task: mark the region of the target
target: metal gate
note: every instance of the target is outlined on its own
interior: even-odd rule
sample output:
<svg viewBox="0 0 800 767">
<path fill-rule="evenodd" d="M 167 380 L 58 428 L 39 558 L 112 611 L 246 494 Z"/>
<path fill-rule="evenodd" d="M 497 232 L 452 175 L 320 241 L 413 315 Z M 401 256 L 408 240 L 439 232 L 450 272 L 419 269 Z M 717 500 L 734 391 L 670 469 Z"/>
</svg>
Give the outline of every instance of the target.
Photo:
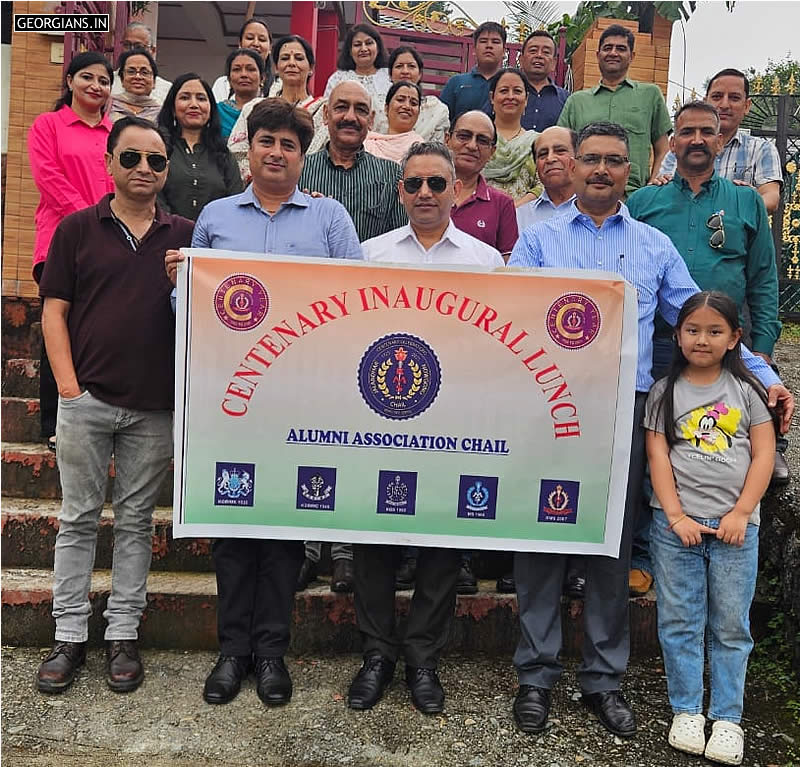
<svg viewBox="0 0 800 767">
<path fill-rule="evenodd" d="M 780 93 L 777 81 L 772 86 L 773 93 L 760 93 L 762 84 L 757 80 L 753 82 L 752 105 L 750 112 L 742 122 L 742 128 L 749 128 L 752 135 L 766 137 L 775 142 L 784 173 L 784 184 L 782 197 L 776 212 L 772 217 L 772 231 L 775 244 L 779 279 L 779 311 L 782 318 L 796 321 L 800 319 L 800 93 Z M 789 84 L 789 90 L 794 91 L 793 77 Z"/>
</svg>

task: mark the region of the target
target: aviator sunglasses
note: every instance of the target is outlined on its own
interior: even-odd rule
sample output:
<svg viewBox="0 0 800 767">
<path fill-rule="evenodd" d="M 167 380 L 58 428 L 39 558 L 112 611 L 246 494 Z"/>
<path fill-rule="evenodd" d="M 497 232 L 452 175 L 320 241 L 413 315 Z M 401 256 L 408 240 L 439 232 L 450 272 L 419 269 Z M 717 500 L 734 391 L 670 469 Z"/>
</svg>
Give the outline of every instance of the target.
<svg viewBox="0 0 800 767">
<path fill-rule="evenodd" d="M 428 177 L 410 177 L 403 179 L 403 187 L 407 194 L 415 194 L 419 192 L 422 187 L 423 182 L 427 182 L 430 191 L 437 194 L 444 192 L 447 186 L 447 179 L 437 175 Z"/>
<path fill-rule="evenodd" d="M 142 152 L 134 150 L 124 150 L 117 156 L 122 167 L 126 169 L 131 169 L 137 166 L 140 162 L 143 155 L 146 157 L 147 163 L 154 172 L 161 172 L 165 170 L 168 161 L 166 156 L 157 152 Z"/>
<path fill-rule="evenodd" d="M 712 248 L 719 249 L 725 244 L 725 234 L 723 218 L 724 214 L 724 209 L 711 215 L 707 220 L 706 225 L 709 229 L 713 230 L 709 240 L 709 244 Z"/>
</svg>

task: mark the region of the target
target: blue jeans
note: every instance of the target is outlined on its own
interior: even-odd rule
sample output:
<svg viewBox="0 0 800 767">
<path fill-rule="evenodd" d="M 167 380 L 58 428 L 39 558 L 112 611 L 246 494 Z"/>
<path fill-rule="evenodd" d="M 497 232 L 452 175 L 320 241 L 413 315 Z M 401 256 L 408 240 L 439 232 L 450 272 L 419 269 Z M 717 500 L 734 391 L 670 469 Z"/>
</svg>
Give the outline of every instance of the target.
<svg viewBox="0 0 800 767">
<path fill-rule="evenodd" d="M 664 659 L 670 703 L 674 713 L 702 713 L 703 693 L 704 637 L 708 628 L 708 653 L 710 669 L 710 700 L 708 718 L 739 723 L 742 715 L 746 668 L 753 643 L 750 632 L 749 612 L 755 589 L 758 561 L 758 526 L 748 524 L 744 544 L 740 547 L 724 543 L 711 535 L 704 535 L 702 544 L 685 548 L 675 533 L 667 529 L 668 522 L 663 511 L 654 509 L 651 533 L 651 550 L 654 560 L 658 611 L 658 633 Z M 720 519 L 696 519 L 697 523 L 717 530 Z"/>
<path fill-rule="evenodd" d="M 146 603 L 146 581 L 152 557 L 152 514 L 160 487 L 168 471 L 172 454 L 172 411 L 133 411 L 106 404 L 85 391 L 76 398 L 59 400 L 56 430 L 57 440 L 57 458 L 63 497 L 55 546 L 52 614 L 56 622 L 55 641 L 83 642 L 88 640 L 88 622 L 91 611 L 89 596 L 92 571 L 94 565 L 98 523 L 105 499 L 110 460 L 113 452 L 115 463 L 115 478 L 113 490 L 114 536 L 111 591 L 104 614 L 107 624 L 105 640 L 137 639 L 139 622 Z"/>
</svg>

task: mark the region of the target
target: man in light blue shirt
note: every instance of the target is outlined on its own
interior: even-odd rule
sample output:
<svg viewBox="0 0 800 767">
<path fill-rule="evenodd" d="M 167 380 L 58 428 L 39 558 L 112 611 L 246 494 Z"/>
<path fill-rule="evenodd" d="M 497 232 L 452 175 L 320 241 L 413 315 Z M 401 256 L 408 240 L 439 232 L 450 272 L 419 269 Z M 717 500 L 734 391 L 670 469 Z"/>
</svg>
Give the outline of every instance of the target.
<svg viewBox="0 0 800 767">
<path fill-rule="evenodd" d="M 548 220 L 567 211 L 575 197 L 572 178 L 577 150 L 577 135 L 573 130 L 559 126 L 551 126 L 543 131 L 534 143 L 532 150 L 537 169 L 537 173 L 544 187 L 543 191 L 539 197 L 518 207 L 516 213 L 519 232 L 531 225 Z"/>
<path fill-rule="evenodd" d="M 241 194 L 217 200 L 204 207 L 195 227 L 191 246 L 283 255 L 359 259 L 363 256 L 356 230 L 343 205 L 330 198 L 313 198 L 298 191 L 297 184 L 313 134 L 313 124 L 307 111 L 280 99 L 265 99 L 254 108 L 248 120 L 249 156 L 252 184 Z M 292 696 L 292 683 L 283 658 L 288 647 L 295 588 L 305 553 L 302 541 L 235 539 L 216 539 L 212 550 L 216 568 L 220 657 L 205 683 L 203 697 L 210 704 L 229 703 L 239 692 L 242 680 L 255 669 L 258 697 L 267 705 L 287 703 Z M 174 284 L 179 253 L 169 250 L 166 260 L 166 270 Z"/>
<path fill-rule="evenodd" d="M 646 396 L 653 382 L 651 374 L 653 325 L 656 309 L 673 325 L 685 300 L 699 291 L 680 255 L 665 234 L 632 219 L 621 200 L 630 171 L 627 136 L 623 127 L 605 122 L 587 125 L 580 134 L 573 181 L 577 197 L 568 213 L 524 230 L 512 254 L 508 265 L 602 270 L 618 273 L 636 287 L 638 302 L 638 359 L 631 455 L 619 557 L 585 556 L 587 587 L 584 609 L 584 659 L 577 673 L 584 701 L 607 729 L 622 738 L 636 734 L 635 716 L 618 689 L 629 658 L 628 584 L 634 514 L 639 507 L 645 463 L 643 416 Z M 514 659 L 521 685 L 514 704 L 514 716 L 521 730 L 538 733 L 545 728 L 550 704 L 550 691 L 563 670 L 558 658 L 561 643 L 560 614 L 561 585 L 568 559 L 567 555 L 518 553 L 514 560 L 522 635 Z M 744 362 L 768 389 L 769 403 L 780 408 L 782 429 L 788 429 L 795 401 L 763 359 L 743 350 Z"/>
</svg>

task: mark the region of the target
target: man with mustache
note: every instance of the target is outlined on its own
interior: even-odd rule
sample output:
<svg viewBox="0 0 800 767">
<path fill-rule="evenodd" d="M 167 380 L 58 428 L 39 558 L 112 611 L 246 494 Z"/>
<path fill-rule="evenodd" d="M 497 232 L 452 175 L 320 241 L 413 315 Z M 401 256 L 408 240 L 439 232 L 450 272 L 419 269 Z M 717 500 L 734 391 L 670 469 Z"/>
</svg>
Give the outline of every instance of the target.
<svg viewBox="0 0 800 767">
<path fill-rule="evenodd" d="M 750 110 L 752 101 L 749 96 L 749 82 L 745 74 L 738 70 L 729 68 L 718 72 L 709 81 L 705 101 L 718 109 L 722 136 L 722 149 L 716 158 L 716 171 L 721 177 L 756 188 L 764 201 L 768 213 L 773 214 L 778 207 L 783 180 L 780 160 L 776 147 L 768 139 L 754 136 L 740 130 L 741 122 Z M 676 155 L 671 151 L 661 164 L 660 175 L 654 183 L 668 183 L 676 169 Z"/>
<path fill-rule="evenodd" d="M 716 290 L 728 294 L 737 303 L 744 328 L 744 304 L 749 307 L 750 326 L 748 346 L 769 363 L 781 329 L 778 313 L 778 286 L 775 252 L 767 211 L 759 191 L 748 185 L 738 184 L 719 175 L 715 162 L 724 140 L 720 117 L 715 107 L 707 102 L 690 102 L 681 108 L 675 117 L 675 132 L 670 140 L 670 147 L 676 160 L 676 172 L 668 183 L 644 187 L 631 195 L 628 204 L 631 215 L 667 234 L 685 261 L 693 278 L 703 290 Z M 666 374 L 672 351 L 672 328 L 659 317 L 656 321 L 653 360 L 654 377 Z M 637 569 L 645 573 L 645 581 L 652 581 L 647 541 L 647 518 L 641 521 L 641 533 L 634 542 L 631 582 L 638 578 Z M 780 453 L 776 453 L 776 469 L 786 461 Z"/>
<path fill-rule="evenodd" d="M 299 184 L 299 188 L 336 199 L 344 206 L 352 219 L 361 242 L 400 227 L 408 221 L 396 191 L 401 169 L 396 162 L 376 157 L 364 150 L 364 141 L 373 124 L 374 116 L 371 97 L 362 85 L 354 81 L 344 81 L 334 87 L 323 109 L 323 118 L 329 134 L 329 141 L 322 149 L 307 156 Z M 352 545 L 348 543 L 335 543 L 330 547 L 333 566 L 331 590 L 335 592 L 349 592 L 353 590 Z M 297 589 L 302 592 L 315 578 L 321 557 L 321 543 L 308 541 L 306 545 L 306 557 L 298 579 Z"/>
<path fill-rule="evenodd" d="M 530 33 L 524 41 L 519 55 L 518 64 L 525 77 L 528 95 L 526 108 L 521 120 L 522 127 L 527 130 L 534 130 L 540 133 L 551 126 L 555 125 L 569 96 L 569 92 L 555 84 L 551 78 L 556 64 L 556 46 L 554 38 L 546 30 L 540 29 Z"/>
<path fill-rule="evenodd" d="M 638 290 L 638 357 L 630 463 L 619 556 L 585 556 L 587 586 L 583 613 L 585 634 L 582 665 L 576 670 L 583 700 L 608 730 L 620 737 L 632 737 L 636 731 L 635 715 L 619 690 L 629 659 L 629 610 L 628 581 L 634 521 L 640 502 L 645 462 L 643 417 L 646 398 L 653 381 L 651 373 L 653 322 L 658 309 L 673 325 L 684 302 L 699 290 L 682 258 L 666 235 L 632 218 L 621 200 L 630 172 L 628 136 L 621 126 L 607 122 L 587 125 L 580 134 L 573 178 L 576 197 L 569 212 L 525 229 L 513 251 L 508 266 L 594 269 L 618 273 Z M 513 660 L 521 683 L 512 711 L 521 730 L 534 733 L 544 731 L 549 713 L 551 692 L 563 669 L 558 657 L 561 645 L 561 587 L 569 556 L 558 554 L 516 553 L 514 564 L 522 635 Z M 782 430 L 788 430 L 795 401 L 765 361 L 743 348 L 743 361 L 767 388 L 770 404 L 781 406 Z"/>
<path fill-rule="evenodd" d="M 597 121 L 610 121 L 621 125 L 625 128 L 630 144 L 630 171 L 625 192 L 629 194 L 656 177 L 662 161 L 668 150 L 668 135 L 672 126 L 661 91 L 655 84 L 634 81 L 628 77 L 628 70 L 635 57 L 633 33 L 627 28 L 615 24 L 607 28 L 601 35 L 597 57 L 601 75 L 599 85 L 571 94 L 563 109 L 557 124 L 580 132 L 587 124 Z M 651 145 L 654 157 L 651 169 L 650 158 Z"/>
</svg>

